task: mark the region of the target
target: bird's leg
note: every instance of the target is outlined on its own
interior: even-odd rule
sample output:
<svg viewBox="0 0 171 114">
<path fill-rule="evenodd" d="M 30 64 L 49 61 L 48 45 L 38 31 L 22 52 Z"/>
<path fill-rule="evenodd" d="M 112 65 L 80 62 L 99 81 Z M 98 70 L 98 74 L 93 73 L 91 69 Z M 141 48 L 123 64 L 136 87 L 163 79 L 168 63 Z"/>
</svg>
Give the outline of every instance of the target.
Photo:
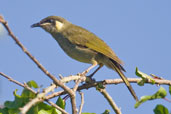
<svg viewBox="0 0 171 114">
<path fill-rule="evenodd" d="M 101 64 L 100 64 L 98 68 L 91 74 L 89 76 L 91 79 L 97 71 L 104 66 Z"/>
<path fill-rule="evenodd" d="M 97 66 L 97 62 L 95 62 L 92 64 L 93 65 L 88 68 L 88 69 L 81 73 L 82 76 L 86 75 L 90 70 L 96 66 Z"/>
</svg>

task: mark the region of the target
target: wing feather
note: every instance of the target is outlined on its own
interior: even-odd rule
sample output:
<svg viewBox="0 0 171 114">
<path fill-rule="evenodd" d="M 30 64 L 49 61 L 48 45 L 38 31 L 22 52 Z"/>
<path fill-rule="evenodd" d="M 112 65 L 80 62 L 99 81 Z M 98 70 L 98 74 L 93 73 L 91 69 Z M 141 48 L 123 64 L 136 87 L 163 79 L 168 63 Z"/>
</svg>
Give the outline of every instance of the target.
<svg viewBox="0 0 171 114">
<path fill-rule="evenodd" d="M 71 26 L 66 27 L 66 28 L 63 33 L 64 37 L 65 35 L 69 36 L 68 38 L 71 43 L 85 47 L 87 47 L 106 56 L 120 64 L 123 64 L 123 62 L 118 58 L 114 52 L 104 41 L 99 38 L 94 34 L 81 27 L 73 25 Z"/>
</svg>

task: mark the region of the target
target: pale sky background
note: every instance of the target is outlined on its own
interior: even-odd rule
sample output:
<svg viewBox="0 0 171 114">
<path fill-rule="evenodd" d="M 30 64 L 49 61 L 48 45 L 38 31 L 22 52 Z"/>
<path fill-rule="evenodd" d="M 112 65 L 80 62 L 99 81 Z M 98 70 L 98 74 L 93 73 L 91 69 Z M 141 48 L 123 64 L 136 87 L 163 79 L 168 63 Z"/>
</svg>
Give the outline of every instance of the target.
<svg viewBox="0 0 171 114">
<path fill-rule="evenodd" d="M 9 25 L 14 33 L 30 52 L 35 57 L 39 60 L 42 65 L 44 65 L 47 70 L 57 77 L 59 73 L 65 76 L 81 72 L 90 66 L 89 64 L 81 63 L 69 58 L 62 50 L 53 38 L 46 32 L 39 28 L 31 29 L 30 25 L 37 22 L 46 17 L 52 15 L 62 16 L 74 24 L 84 27 L 94 33 L 106 42 L 124 62 L 126 71 L 125 75 L 128 77 L 132 77 L 136 78 L 135 71 L 136 66 L 142 71 L 148 74 L 152 73 L 167 79 L 171 80 L 171 60 L 171 52 L 170 54 L 171 46 L 171 1 L 169 0 L 125 0 L 121 1 L 117 0 L 88 0 L 84 1 L 76 0 L 53 0 L 49 1 L 35 0 L 24 1 L 20 0 L 1 0 L 0 7 L 0 12 L 9 23 Z M 43 85 L 43 87 L 47 87 L 52 81 L 38 69 L 36 65 L 29 59 L 6 33 L 0 31 L 0 72 L 2 72 L 21 82 L 26 82 L 30 80 L 35 80 L 39 85 Z M 124 84 L 107 86 L 107 90 L 120 108 L 123 114 L 153 114 L 153 110 L 156 105 L 161 103 L 170 109 L 171 104 L 164 100 L 149 101 L 143 104 L 139 108 L 134 109 L 135 102 Z M 110 109 L 112 114 L 113 112 L 108 103 L 99 92 L 93 88 L 88 90 L 84 90 L 85 102 L 83 112 L 93 112 L 98 114 L 102 113 L 106 109 Z M 19 94 L 22 88 L 10 82 L 6 79 L 0 77 L 0 101 L 1 105 L 5 101 L 14 99 L 12 94 L 15 89 L 19 89 Z M 141 87 L 136 84 L 132 84 L 139 98 L 144 95 L 150 95 L 156 92 L 160 88 L 156 86 L 147 84 L 143 87 Z M 120 78 L 115 72 L 105 67 L 104 67 L 93 77 L 97 80 Z M 68 98 L 66 108 L 67 112 L 71 112 L 70 101 Z M 77 94 L 77 107 L 80 103 L 80 96 Z M 171 99 L 170 94 L 166 98 Z M 168 91 L 168 86 L 164 86 Z"/>
</svg>

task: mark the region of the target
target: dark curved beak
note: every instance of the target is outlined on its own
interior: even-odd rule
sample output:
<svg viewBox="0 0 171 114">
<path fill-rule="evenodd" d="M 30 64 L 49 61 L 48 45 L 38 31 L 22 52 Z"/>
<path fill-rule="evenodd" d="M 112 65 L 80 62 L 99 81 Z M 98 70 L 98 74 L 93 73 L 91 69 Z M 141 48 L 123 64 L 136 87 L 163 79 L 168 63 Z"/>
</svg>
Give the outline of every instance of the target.
<svg viewBox="0 0 171 114">
<path fill-rule="evenodd" d="M 31 24 L 31 28 L 38 27 L 42 27 L 40 26 L 41 24 L 40 23 L 36 23 L 32 25 Z"/>
</svg>

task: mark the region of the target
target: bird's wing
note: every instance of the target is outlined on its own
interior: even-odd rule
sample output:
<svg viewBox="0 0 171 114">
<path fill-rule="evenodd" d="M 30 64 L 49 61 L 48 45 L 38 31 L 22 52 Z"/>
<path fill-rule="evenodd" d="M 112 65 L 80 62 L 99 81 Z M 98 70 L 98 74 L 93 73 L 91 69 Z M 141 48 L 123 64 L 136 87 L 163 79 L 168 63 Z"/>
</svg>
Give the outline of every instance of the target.
<svg viewBox="0 0 171 114">
<path fill-rule="evenodd" d="M 69 26 L 68 29 L 65 34 L 70 34 L 68 35 L 67 35 L 70 42 L 72 42 L 72 43 L 80 46 L 89 48 L 106 56 L 112 59 L 118 63 L 120 64 L 124 64 L 122 62 L 116 55 L 113 51 L 104 41 L 100 39 L 94 34 L 78 26 L 74 26 L 74 28 L 72 25 L 71 29 Z"/>
</svg>

